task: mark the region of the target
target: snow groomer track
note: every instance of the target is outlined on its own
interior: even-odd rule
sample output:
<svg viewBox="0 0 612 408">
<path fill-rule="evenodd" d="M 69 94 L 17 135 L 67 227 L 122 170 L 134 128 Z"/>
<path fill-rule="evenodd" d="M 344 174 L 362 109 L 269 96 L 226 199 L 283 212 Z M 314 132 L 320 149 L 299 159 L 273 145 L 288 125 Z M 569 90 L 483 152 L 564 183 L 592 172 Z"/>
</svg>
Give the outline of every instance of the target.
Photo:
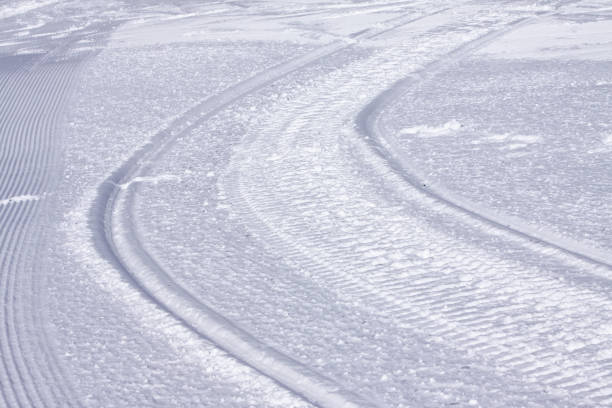
<svg viewBox="0 0 612 408">
<path fill-rule="evenodd" d="M 200 103 L 155 136 L 152 143 L 140 150 L 107 181 L 114 188 L 110 190 L 104 185 L 100 191 L 99 206 L 105 208 L 104 228 L 108 247 L 118 262 L 142 289 L 161 305 L 202 335 L 259 371 L 269 376 L 297 394 L 322 407 L 378 406 L 377 404 L 340 387 L 331 380 L 315 373 L 307 367 L 260 342 L 254 337 L 233 324 L 192 295 L 188 290 L 177 283 L 171 277 L 142 246 L 136 233 L 129 229 L 132 215 L 129 209 L 130 185 L 146 178 L 148 162 L 157 155 L 162 154 L 166 146 L 223 108 L 250 93 L 262 88 L 280 78 L 350 46 L 340 41 L 311 52 L 305 56 L 273 68 L 228 90 L 223 94 Z M 440 10 L 426 16 L 394 19 L 383 28 L 366 32 L 352 39 L 376 37 L 393 29 L 445 11 Z"/>
<path fill-rule="evenodd" d="M 2 138 L 0 149 L 0 258 L 2 274 L 0 284 L 3 306 L 0 310 L 1 331 L 0 340 L 2 359 L 0 374 L 3 406 L 24 406 L 71 405 L 73 401 L 70 391 L 44 336 L 45 327 L 41 320 L 40 299 L 43 282 L 35 262 L 39 246 L 41 222 L 45 200 L 53 199 L 47 195 L 58 178 L 57 164 L 59 149 L 58 123 L 78 69 L 78 63 L 73 61 L 51 61 L 40 63 L 42 55 L 31 57 L 5 57 L 0 60 L 0 134 Z"/>
<path fill-rule="evenodd" d="M 516 378 L 526 388 L 543 385 L 569 396 L 577 405 L 588 400 L 605 406 L 612 401 L 610 356 L 599 347 L 610 342 L 610 266 L 600 261 L 592 262 L 586 255 L 564 252 L 524 233 L 519 235 L 482 221 L 483 216 L 474 217 L 426 190 L 405 182 L 405 176 L 393 157 L 378 145 L 359 139 L 360 132 L 346 133 L 336 112 L 359 112 L 358 104 L 351 104 L 355 89 L 365 88 L 373 82 L 370 66 L 364 66 L 362 73 L 353 70 L 347 77 L 329 80 L 312 99 L 303 98 L 267 128 L 260 129 L 235 162 L 225 181 L 230 203 L 242 203 L 241 220 L 283 252 L 289 253 L 313 278 L 342 296 L 390 318 L 398 325 L 418 330 L 461 352 L 478 355 L 509 378 Z M 509 254 L 520 254 L 525 258 L 496 254 L 491 241 L 501 241 Z M 594 331 L 587 335 L 575 328 L 586 322 Z M 339 141 L 331 143 L 316 136 L 335 134 Z M 388 57 L 371 64 L 383 71 Z M 399 59 L 389 64 L 388 76 L 392 76 L 394 67 L 402 64 Z M 535 268 L 532 258 L 550 256 Z M 442 224 L 442 232 L 431 227 Z"/>
<path fill-rule="evenodd" d="M 431 85 L 466 61 L 493 59 L 483 51 L 529 28 L 568 25 L 577 33 L 579 22 L 612 22 L 606 3 L 556 0 L 524 1 L 352 1 L 164 2 L 33 2 L 12 0 L 0 14 L 0 407 L 193 406 L 324 408 L 477 406 L 522 407 L 612 407 L 612 257 L 606 247 L 558 235 L 528 219 L 504 215 L 504 209 L 481 206 L 477 197 L 454 193 L 451 185 L 434 184 L 415 167 L 410 147 L 446 131 L 477 139 L 458 123 L 410 122 Z M 465 95 L 472 91 L 459 87 L 440 100 L 440 111 Z M 482 112 L 482 95 L 474 91 L 468 112 Z M 602 134 L 594 151 L 606 151 L 612 142 Z M 593 95 L 612 84 L 598 77 Z M 602 30 L 591 42 L 598 48 L 606 44 Z M 587 123 L 587 112 L 575 115 Z M 427 151 L 433 158 L 446 152 Z"/>
<path fill-rule="evenodd" d="M 414 234 L 422 220 L 407 219 L 402 213 L 415 206 L 433 216 L 448 217 L 464 229 L 484 227 L 418 191 L 411 191 L 379 162 L 366 150 L 362 140 L 349 140 L 359 152 L 333 152 L 338 156 L 320 157 L 325 163 L 304 162 L 299 150 L 330 141 L 303 138 L 296 140 L 298 134 L 340 135 L 342 124 L 327 115 L 356 111 L 350 94 L 357 89 L 376 92 L 370 83 L 374 65 L 381 74 L 381 84 L 385 83 L 384 74 L 392 76 L 407 56 L 389 54 L 346 70 L 346 80 L 340 74 L 307 94 L 317 99 L 301 98 L 267 129 L 260 129 L 242 153 L 252 159 L 242 164 L 238 158 L 226 179 L 231 203 L 244 212 L 240 215 L 280 251 L 292 253 L 320 280 L 343 295 L 377 307 L 379 313 L 391 316 L 398 324 L 418 327 L 451 342 L 459 351 L 473 350 L 528 384 L 532 382 L 576 390 L 576 394 L 602 401 L 609 401 L 607 359 L 586 354 L 562 355 L 555 353 L 549 338 L 570 336 L 574 326 L 590 314 L 576 313 L 574 305 L 590 303 L 595 310 L 601 310 L 604 337 L 610 304 L 606 293 L 560 284 L 557 276 L 546 277 L 530 270 L 519 273 L 520 281 L 513 273 L 499 274 L 500 270 L 513 271 L 513 262 L 481 254 L 482 250 L 468 247 L 461 251 L 461 245 L 448 238 L 433 241 L 428 233 L 418 238 Z M 147 175 L 147 155 L 163 154 L 164 143 L 190 129 L 179 122 L 159 136 L 160 142 L 131 167 L 118 173 L 123 176 L 112 181 L 117 186 L 110 196 L 106 221 L 109 241 L 125 268 L 145 290 L 178 317 L 234 355 L 320 406 L 367 405 L 372 403 L 343 391 L 335 391 L 338 386 L 283 355 L 271 350 L 215 313 L 172 279 L 138 243 L 138 235 L 129 228 L 130 182 Z M 304 65 L 311 64 L 346 46 L 332 46 L 252 80 L 211 105 L 198 107 L 201 121 L 220 107 Z M 508 22 L 440 57 L 426 66 L 445 66 L 529 20 L 520 19 Z M 376 177 L 382 177 L 381 183 L 395 183 L 394 189 L 410 198 L 410 204 L 367 205 L 366 198 L 386 199 L 376 191 L 364 191 L 364 181 L 376 185 Z M 530 315 L 510 313 L 527 307 L 544 293 L 557 294 L 564 293 L 538 315 L 537 332 L 524 332 L 523 327 Z M 322 211 L 335 219 L 329 226 L 349 221 L 345 231 L 316 230 L 305 214 Z M 325 183 L 315 169 L 333 163 L 338 175 L 332 188 Z M 364 168 L 366 163 L 375 168 L 365 178 L 350 179 L 342 165 Z M 588 381 L 576 381 L 574 369 L 592 373 Z M 523 286 L 540 289 L 522 299 Z M 376 229 L 369 229 L 366 222 L 374 212 Z M 336 192 L 356 188 L 348 194 L 350 200 Z M 366 219 L 356 224 L 350 216 Z M 426 268 L 427 259 L 439 259 Z M 555 316 L 565 316 L 566 321 L 561 324 Z M 377 33 L 364 36 L 366 40 L 376 38 Z M 325 217 L 320 217 L 318 223 L 325 227 Z M 416 270 L 405 272 L 408 266 L 417 266 Z M 393 30 L 386 29 L 384 35 L 393 35 Z M 391 261 L 384 255 L 394 253 Z M 362 238 L 365 229 L 370 238 Z"/>
</svg>

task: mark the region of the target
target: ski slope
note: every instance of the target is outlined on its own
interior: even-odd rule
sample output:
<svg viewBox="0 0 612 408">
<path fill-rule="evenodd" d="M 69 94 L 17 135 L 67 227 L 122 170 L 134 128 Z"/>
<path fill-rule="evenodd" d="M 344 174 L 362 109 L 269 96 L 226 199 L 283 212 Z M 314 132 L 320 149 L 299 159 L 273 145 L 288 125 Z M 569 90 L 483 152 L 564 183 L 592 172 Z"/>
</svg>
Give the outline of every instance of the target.
<svg viewBox="0 0 612 408">
<path fill-rule="evenodd" d="M 612 405 L 612 262 L 608 227 L 612 219 L 612 175 L 610 168 L 612 10 L 605 1 L 395 1 L 183 1 L 89 2 L 11 1 L 0 10 L 0 407 L 180 406 L 269 407 L 602 407 Z"/>
</svg>

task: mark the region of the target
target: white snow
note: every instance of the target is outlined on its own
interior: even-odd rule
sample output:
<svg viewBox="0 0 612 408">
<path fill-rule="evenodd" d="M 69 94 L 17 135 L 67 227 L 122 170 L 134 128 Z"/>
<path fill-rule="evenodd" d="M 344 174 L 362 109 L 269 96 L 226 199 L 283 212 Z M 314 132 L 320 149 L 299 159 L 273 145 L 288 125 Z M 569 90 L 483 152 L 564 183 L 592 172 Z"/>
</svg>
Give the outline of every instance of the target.
<svg viewBox="0 0 612 408">
<path fill-rule="evenodd" d="M 9 0 L 0 5 L 0 393 L 0 407 L 326 407 L 600 407 L 612 405 L 612 302 L 609 295 L 612 278 L 612 104 L 612 9 L 606 0 L 480 1 L 424 0 L 279 0 L 237 1 Z"/>
<path fill-rule="evenodd" d="M 438 126 L 421 125 L 412 127 L 404 128 L 400 131 L 400 135 L 416 135 L 422 137 L 433 137 L 447 135 L 461 129 L 462 125 L 456 120 L 452 120 L 442 125 Z"/>
<path fill-rule="evenodd" d="M 599 21 L 577 22 L 566 21 L 551 18 L 546 20 L 527 25 L 482 49 L 477 54 L 501 58 L 512 58 L 547 59 L 553 58 L 562 59 L 611 60 L 610 48 L 612 44 L 612 28 L 608 20 Z"/>
<path fill-rule="evenodd" d="M 9 4 L 0 5 L 0 19 L 17 16 L 39 8 L 59 3 L 60 0 L 23 0 L 21 1 L 10 1 Z"/>
<path fill-rule="evenodd" d="M 16 203 L 33 201 L 37 201 L 41 199 L 41 197 L 37 195 L 18 195 L 20 196 L 15 196 L 7 198 L 0 200 L 0 206 L 7 205 L 12 203 Z"/>
<path fill-rule="evenodd" d="M 121 189 L 125 190 L 135 183 L 150 183 L 156 185 L 162 182 L 179 182 L 182 180 L 179 176 L 168 174 L 161 174 L 163 175 L 151 176 L 138 176 L 131 179 L 128 182 L 118 185 Z"/>
</svg>

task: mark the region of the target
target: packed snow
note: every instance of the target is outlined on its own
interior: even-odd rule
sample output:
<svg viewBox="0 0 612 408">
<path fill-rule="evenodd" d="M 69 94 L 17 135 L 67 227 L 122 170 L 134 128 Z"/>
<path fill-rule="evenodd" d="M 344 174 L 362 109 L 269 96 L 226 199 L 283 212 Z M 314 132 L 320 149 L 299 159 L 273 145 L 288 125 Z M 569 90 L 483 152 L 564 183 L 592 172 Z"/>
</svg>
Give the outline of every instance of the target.
<svg viewBox="0 0 612 408">
<path fill-rule="evenodd" d="M 230 1 L 164 0 L 8 0 L 0 6 L 0 397 L 0 407 L 442 407 L 612 407 L 612 7 L 607 0 L 289 0 Z"/>
</svg>

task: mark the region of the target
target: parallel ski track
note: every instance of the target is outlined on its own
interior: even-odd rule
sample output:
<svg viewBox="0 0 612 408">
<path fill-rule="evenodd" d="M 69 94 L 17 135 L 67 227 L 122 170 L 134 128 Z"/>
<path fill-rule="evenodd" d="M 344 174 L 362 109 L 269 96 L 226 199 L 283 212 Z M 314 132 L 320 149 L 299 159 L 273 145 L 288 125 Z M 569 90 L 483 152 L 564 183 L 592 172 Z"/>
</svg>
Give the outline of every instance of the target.
<svg viewBox="0 0 612 408">
<path fill-rule="evenodd" d="M 608 322 L 612 307 L 605 279 L 586 286 L 578 280 L 568 283 L 554 271 L 538 270 L 484 252 L 427 231 L 427 225 L 404 215 L 424 206 L 441 213 L 435 217 L 474 221 L 418 188 L 405 181 L 382 148 L 370 141 L 356 145 L 354 154 L 366 161 L 354 168 L 373 167 L 391 183 L 407 187 L 405 202 L 412 206 L 403 212 L 400 204 L 384 204 L 334 198 L 345 185 L 354 193 L 367 188 L 366 180 L 344 183 L 327 188 L 320 183 L 335 179 L 328 169 L 324 178 L 313 178 L 313 162 L 309 156 L 299 156 L 298 147 L 318 142 L 315 135 L 342 135 L 343 127 L 330 127 L 337 121 L 328 113 L 354 109 L 350 103 L 339 102 L 332 106 L 330 101 L 346 101 L 359 85 L 349 83 L 357 78 L 363 86 L 373 78 L 365 71 L 352 73 L 321 86 L 320 94 L 326 96 L 325 100 L 303 99 L 264 129 L 255 129 L 243 155 L 251 160 L 238 160 L 223 181 L 234 214 L 270 246 L 309 271 L 309 275 L 327 287 L 395 319 L 399 325 L 419 330 L 444 340 L 459 351 L 472 352 L 505 371 L 510 378 L 522 379 L 529 389 L 545 386 L 565 392 L 570 402 L 604 405 L 612 403 L 612 359 L 600 348 L 607 344 L 604 327 L 595 335 L 582 337 L 576 328 L 596 331 Z M 528 21 L 524 20 L 464 45 L 426 66 L 430 69 L 447 66 Z M 603 266 L 571 255 L 560 257 L 571 268 L 591 271 Z M 558 351 L 560 340 L 573 337 L 587 344 L 576 351 Z M 357 130 L 367 140 L 363 125 L 372 111 L 371 106 L 357 116 Z M 535 248 L 529 244 L 528 249 L 537 250 L 544 256 L 555 255 L 555 248 Z M 550 303 L 545 309 L 533 308 L 539 302 Z M 335 155 L 328 164 L 332 167 L 341 160 Z M 337 170 L 340 175 L 352 174 L 349 169 Z M 273 154 L 280 158 L 269 161 L 263 159 Z M 347 82 L 344 91 L 336 86 L 343 81 Z M 376 215 L 375 222 L 368 223 L 368 215 Z M 488 223 L 485 231 L 497 234 Z M 471 283 L 476 278 L 482 286 Z"/>
<path fill-rule="evenodd" d="M 39 199 L 9 201 L 0 207 L 0 294 L 2 298 L 2 308 L 0 312 L 0 349 L 2 357 L 0 369 L 1 406 L 22 407 L 73 406 L 72 390 L 57 361 L 54 353 L 50 351 L 44 321 L 41 320 L 40 309 L 42 277 L 36 276 L 37 240 L 40 233 L 41 209 L 52 178 L 57 176 L 51 167 L 58 157 L 58 142 L 54 139 L 62 109 L 77 71 L 77 65 L 73 62 L 55 62 L 41 65 L 33 70 L 20 69 L 0 73 L 0 136 L 2 140 L 0 147 L 0 200 L 7 200 L 13 197 L 34 196 Z"/>
<path fill-rule="evenodd" d="M 240 360 L 276 381 L 298 395 L 321 407 L 375 407 L 376 403 L 344 389 L 332 380 L 324 377 L 298 362 L 264 344 L 217 313 L 176 282 L 143 247 L 131 226 L 130 196 L 133 192 L 130 181 L 136 177 L 141 176 L 155 156 L 161 154 L 179 137 L 239 99 L 323 58 L 352 45 L 343 41 L 337 41 L 296 59 L 277 66 L 229 89 L 216 97 L 205 100 L 188 111 L 152 138 L 151 142 L 139 150 L 100 187 L 91 215 L 101 222 L 93 226 L 94 234 L 105 231 L 99 243 L 99 252 L 108 257 L 133 280 L 135 285 L 159 305 L 197 333 L 207 338 Z M 373 32 L 369 31 L 353 39 L 373 37 L 394 27 L 399 27 L 443 11 L 438 10 L 415 18 L 411 16 L 391 19 L 387 26 Z"/>
</svg>

